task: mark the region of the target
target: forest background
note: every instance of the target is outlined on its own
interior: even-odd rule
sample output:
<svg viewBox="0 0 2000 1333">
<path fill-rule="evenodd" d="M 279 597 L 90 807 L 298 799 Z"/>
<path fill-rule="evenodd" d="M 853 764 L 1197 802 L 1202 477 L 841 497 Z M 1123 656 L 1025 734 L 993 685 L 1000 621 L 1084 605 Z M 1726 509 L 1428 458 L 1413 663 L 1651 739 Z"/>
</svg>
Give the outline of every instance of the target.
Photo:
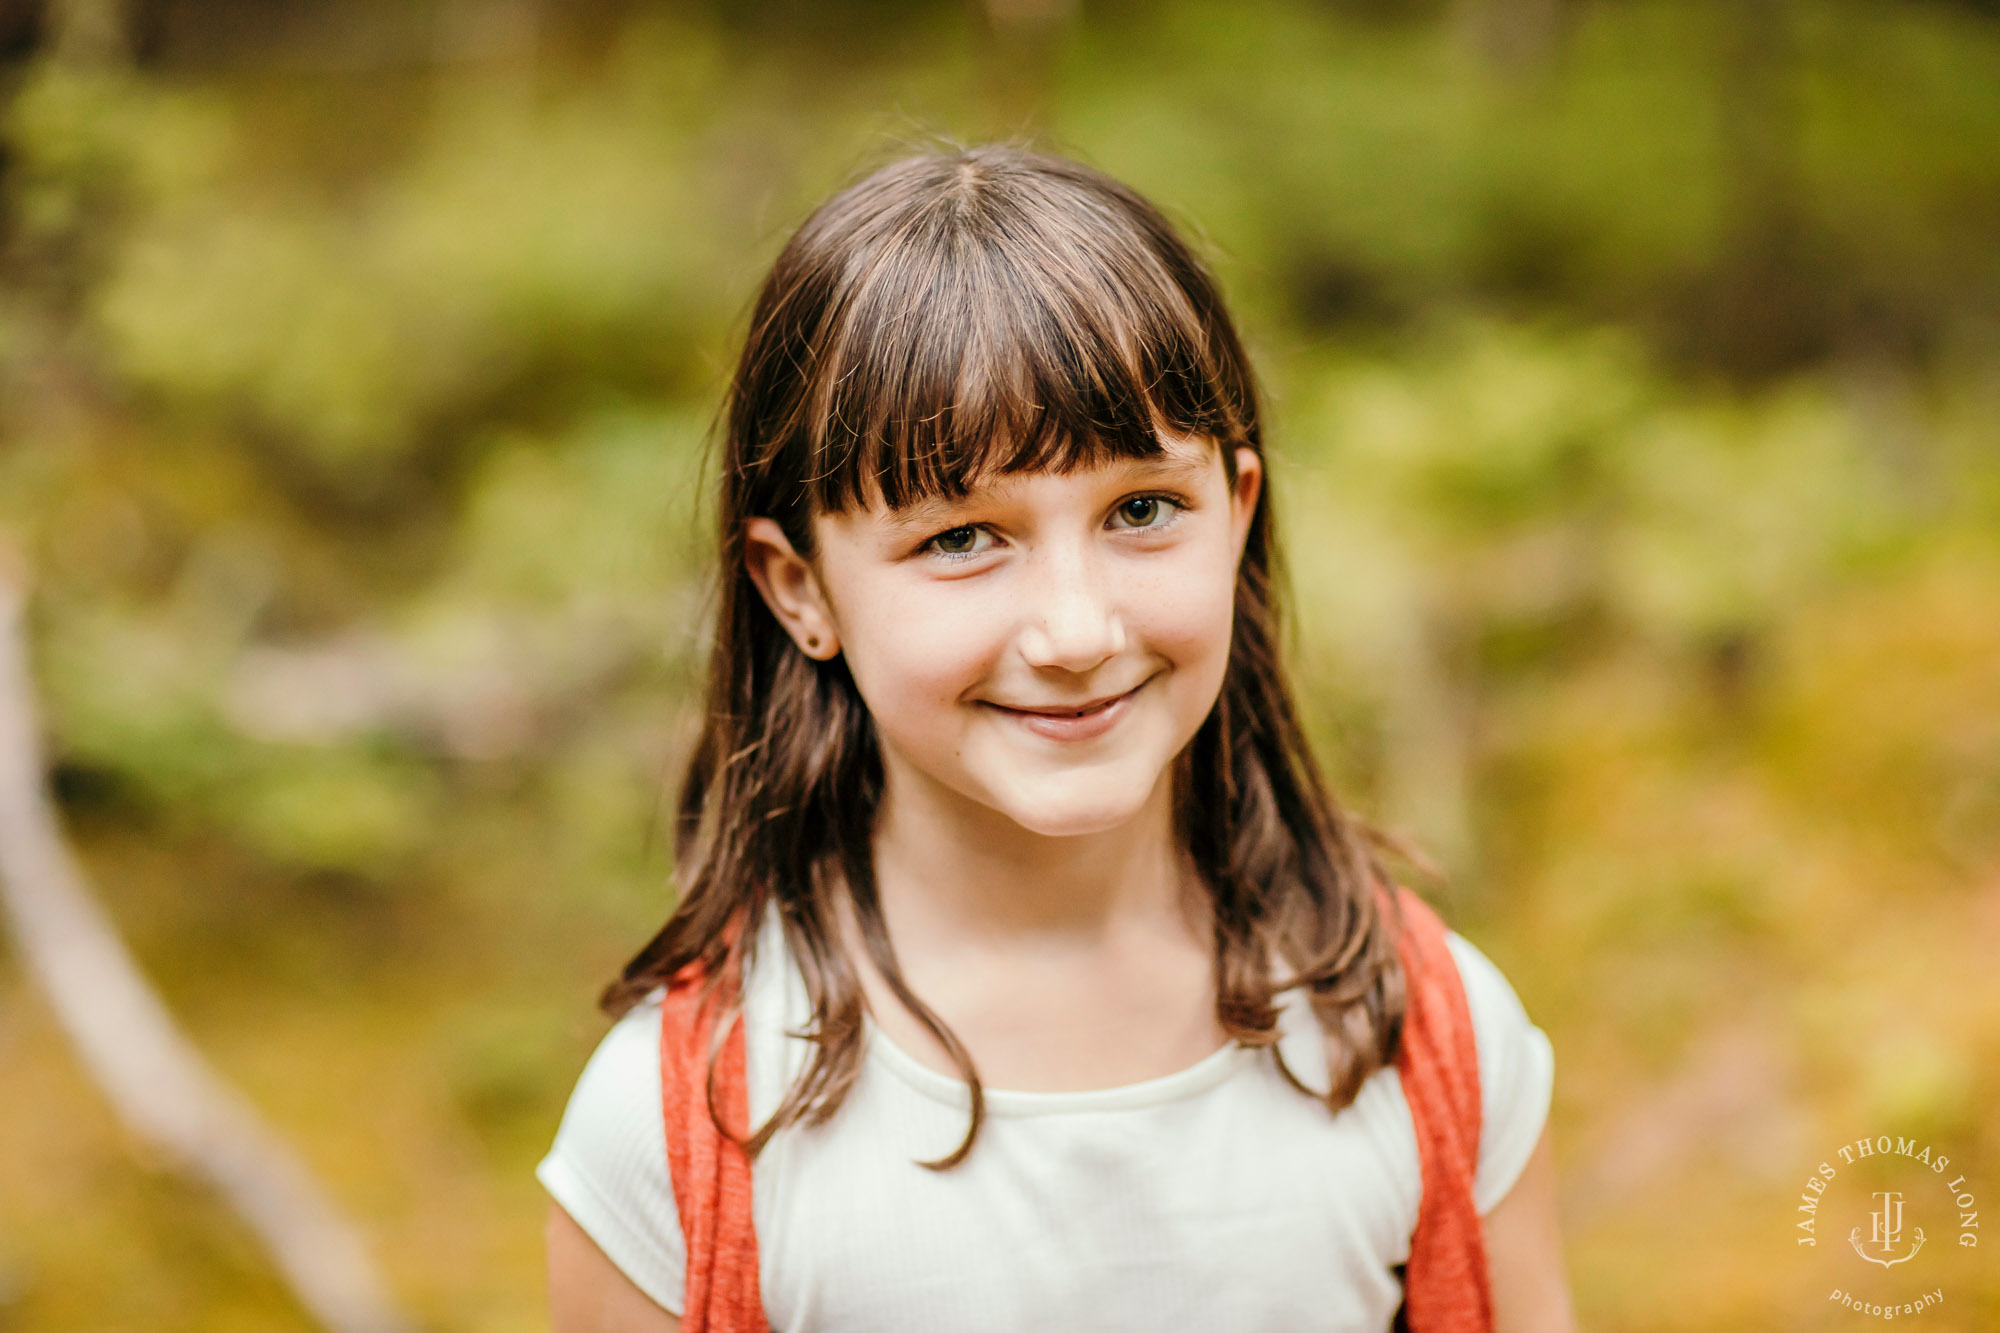
<svg viewBox="0 0 2000 1333">
<path fill-rule="evenodd" d="M 543 1326 L 538 1160 L 601 1022 L 592 997 L 670 907 L 663 817 L 694 720 L 709 547 L 701 449 L 757 276 L 806 209 L 856 170 L 933 138 L 1034 134 L 1160 199 L 1212 256 L 1266 380 L 1274 485 L 1290 550 L 1301 693 L 1344 799 L 1427 845 L 1453 874 L 1438 900 L 1505 969 L 1557 1050 L 1556 1128 L 1571 1268 L 1586 1327 L 1611 1331 L 1848 1328 L 1826 1290 L 1869 1280 L 1838 1234 L 1796 1246 L 1800 1187 L 1839 1145 L 1886 1132 L 1934 1144 L 2000 1205 L 2000 631 L 2000 7 L 1987 0 L 876 0 L 647 4 L 632 0 L 12 0 L 0 9 L 0 533 L 32 583 L 27 625 L 61 815 L 105 904 L 182 1024 L 360 1221 L 398 1299 L 425 1329 L 499 1332 Z M 0 948 L 0 1330 L 309 1328 L 241 1221 L 119 1127 L 15 954 Z M 1946 1290 L 1926 1328 L 2000 1328 L 1994 1256 L 1939 1241 L 1917 1288 Z"/>
</svg>

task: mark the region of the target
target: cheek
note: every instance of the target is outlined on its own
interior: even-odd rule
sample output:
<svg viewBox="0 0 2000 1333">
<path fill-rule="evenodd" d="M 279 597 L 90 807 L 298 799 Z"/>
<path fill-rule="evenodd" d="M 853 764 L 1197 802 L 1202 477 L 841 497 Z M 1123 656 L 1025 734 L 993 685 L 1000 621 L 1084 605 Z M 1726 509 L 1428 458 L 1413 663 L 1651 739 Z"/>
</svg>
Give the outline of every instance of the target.
<svg viewBox="0 0 2000 1333">
<path fill-rule="evenodd" d="M 1208 682 L 1218 687 L 1227 658 L 1234 617 L 1235 571 L 1223 551 L 1189 554 L 1196 557 L 1162 570 L 1134 600 L 1136 623 L 1147 646 L 1173 665 L 1177 673 L 1193 683 Z"/>
<path fill-rule="evenodd" d="M 1003 644 L 993 631 L 994 617 L 977 615 L 963 597 L 952 601 L 914 597 L 889 597 L 873 605 L 865 617 L 844 627 L 843 651 L 859 692 L 880 726 L 890 735 L 911 739 L 926 728 L 934 728 L 942 711 L 956 708 L 962 695 L 986 676 Z"/>
</svg>

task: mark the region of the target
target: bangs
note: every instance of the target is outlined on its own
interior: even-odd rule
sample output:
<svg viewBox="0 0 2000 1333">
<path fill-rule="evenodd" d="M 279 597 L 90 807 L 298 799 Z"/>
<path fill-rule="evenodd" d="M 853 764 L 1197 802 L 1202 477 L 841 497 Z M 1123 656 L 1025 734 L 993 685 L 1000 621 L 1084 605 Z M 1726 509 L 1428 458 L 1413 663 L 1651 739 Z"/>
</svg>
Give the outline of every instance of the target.
<svg viewBox="0 0 2000 1333">
<path fill-rule="evenodd" d="M 837 512 L 869 504 L 876 494 L 892 509 L 932 498 L 958 498 L 994 474 L 1035 470 L 1065 471 L 1162 453 L 1161 430 L 1237 444 L 1251 431 L 1240 357 L 1203 273 L 1148 206 L 1134 197 L 1106 199 L 1096 182 L 1035 175 L 992 182 L 960 167 L 958 177 L 891 210 L 862 214 L 844 238 L 846 252 L 827 286 L 801 389 L 791 446 L 805 449 L 804 483 L 814 510 Z"/>
</svg>

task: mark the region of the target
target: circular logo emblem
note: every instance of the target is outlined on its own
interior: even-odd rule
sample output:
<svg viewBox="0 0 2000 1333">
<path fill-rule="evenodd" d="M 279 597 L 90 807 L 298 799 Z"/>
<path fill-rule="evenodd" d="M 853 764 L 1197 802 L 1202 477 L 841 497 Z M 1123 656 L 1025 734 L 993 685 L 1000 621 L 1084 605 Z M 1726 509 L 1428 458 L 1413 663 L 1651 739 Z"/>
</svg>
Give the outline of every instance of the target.
<svg viewBox="0 0 2000 1333">
<path fill-rule="evenodd" d="M 1930 1144 L 1902 1136 L 1880 1135 L 1844 1144 L 1826 1157 L 1806 1179 L 1796 1208 L 1794 1238 L 1797 1249 L 1811 1256 L 1815 1273 L 1830 1284 L 1828 1301 L 1864 1317 L 1889 1320 L 1919 1316 L 1942 1307 L 1954 1256 L 1977 1250 L 1980 1232 L 1977 1191 L 1965 1174 L 1952 1166 L 1951 1157 Z"/>
</svg>

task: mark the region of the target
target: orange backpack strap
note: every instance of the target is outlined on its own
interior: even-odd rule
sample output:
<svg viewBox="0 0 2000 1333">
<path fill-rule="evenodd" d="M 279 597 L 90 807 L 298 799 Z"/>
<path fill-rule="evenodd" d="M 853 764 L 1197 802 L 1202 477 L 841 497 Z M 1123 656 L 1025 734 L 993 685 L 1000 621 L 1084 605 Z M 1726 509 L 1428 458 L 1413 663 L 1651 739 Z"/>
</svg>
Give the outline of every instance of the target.
<svg viewBox="0 0 2000 1333">
<path fill-rule="evenodd" d="M 750 1162 L 744 1150 L 720 1131 L 710 1116 L 707 1095 L 709 1045 L 715 1025 L 718 995 L 701 1004 L 701 968 L 691 964 L 669 986 L 662 1004 L 661 1043 L 662 1098 L 668 1163 L 687 1259 L 681 1328 L 687 1333 L 769 1333 L 761 1301 Z M 731 1126 L 746 1129 L 749 1124 L 744 1023 L 739 1011 L 726 1034 L 716 1066 L 718 1105 Z"/>
<path fill-rule="evenodd" d="M 1405 1306 L 1397 1325 L 1414 1333 L 1491 1333 L 1493 1322 L 1490 1286 L 1482 1228 L 1473 1193 L 1481 1130 L 1481 1095 L 1474 1030 L 1461 976 L 1449 949 L 1445 924 L 1410 889 L 1395 890 L 1402 926 L 1399 949 L 1407 980 L 1408 1003 L 1396 1066 L 1415 1127 L 1421 1169 L 1422 1195 L 1405 1274 Z"/>
</svg>

